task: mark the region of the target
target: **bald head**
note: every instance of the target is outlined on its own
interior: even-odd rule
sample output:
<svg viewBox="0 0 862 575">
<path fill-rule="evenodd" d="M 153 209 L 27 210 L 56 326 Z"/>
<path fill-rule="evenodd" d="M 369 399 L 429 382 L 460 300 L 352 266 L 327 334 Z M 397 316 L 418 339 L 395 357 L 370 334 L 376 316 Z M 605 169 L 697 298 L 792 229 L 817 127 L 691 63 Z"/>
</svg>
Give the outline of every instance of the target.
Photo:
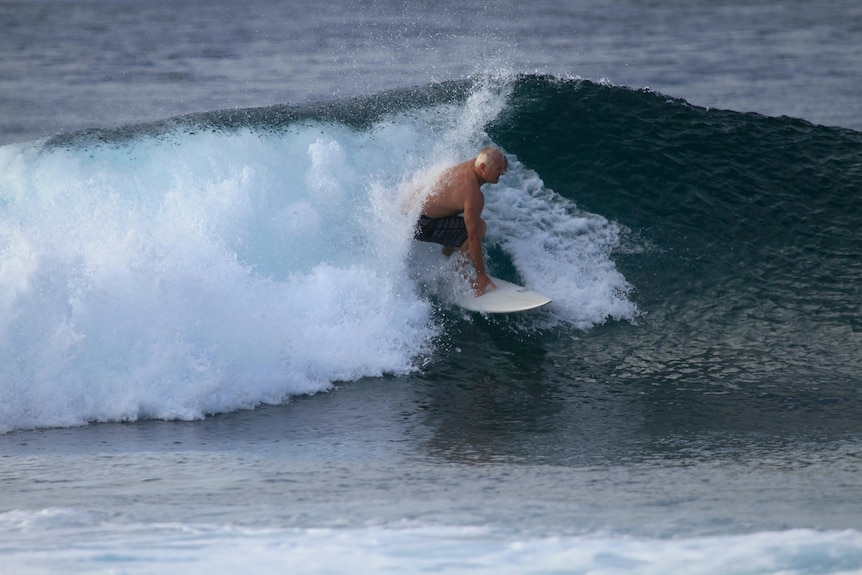
<svg viewBox="0 0 862 575">
<path fill-rule="evenodd" d="M 500 150 L 494 147 L 487 147 L 480 150 L 475 159 L 473 169 L 480 179 L 480 183 L 497 183 L 502 175 L 506 173 L 508 166 L 507 160 Z"/>
<path fill-rule="evenodd" d="M 482 149 L 478 153 L 474 163 L 476 167 L 483 163 L 490 167 L 502 167 L 507 170 L 508 164 L 506 158 L 498 148 L 491 146 Z"/>
</svg>

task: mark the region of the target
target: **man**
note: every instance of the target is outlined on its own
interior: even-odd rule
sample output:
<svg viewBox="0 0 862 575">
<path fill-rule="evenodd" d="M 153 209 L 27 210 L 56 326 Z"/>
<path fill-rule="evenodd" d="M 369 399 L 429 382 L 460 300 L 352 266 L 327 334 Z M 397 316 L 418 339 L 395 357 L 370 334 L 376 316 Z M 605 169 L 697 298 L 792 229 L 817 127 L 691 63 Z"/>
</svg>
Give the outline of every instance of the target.
<svg viewBox="0 0 862 575">
<path fill-rule="evenodd" d="M 489 287 L 496 287 L 485 270 L 481 243 L 487 228 L 486 223 L 481 217 L 484 206 L 484 196 L 480 187 L 487 183 L 496 184 L 508 168 L 507 160 L 498 148 L 488 147 L 481 150 L 475 158 L 458 164 L 444 172 L 425 201 L 416 229 L 415 240 L 438 243 L 444 246 L 443 253 L 449 256 L 458 248 L 461 255 L 470 261 L 475 271 L 475 277 L 471 284 L 476 296 L 482 295 Z"/>
</svg>

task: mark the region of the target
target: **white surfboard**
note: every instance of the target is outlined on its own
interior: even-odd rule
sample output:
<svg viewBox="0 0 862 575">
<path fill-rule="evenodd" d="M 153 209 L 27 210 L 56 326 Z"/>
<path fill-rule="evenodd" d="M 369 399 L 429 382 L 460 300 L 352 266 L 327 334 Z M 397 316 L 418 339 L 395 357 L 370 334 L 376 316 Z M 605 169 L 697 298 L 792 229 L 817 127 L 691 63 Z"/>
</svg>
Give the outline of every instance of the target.
<svg viewBox="0 0 862 575">
<path fill-rule="evenodd" d="M 492 277 L 492 279 L 497 288 L 489 288 L 483 295 L 476 297 L 470 292 L 456 294 L 454 303 L 467 310 L 485 313 L 507 313 L 531 310 L 545 305 L 553 301 L 541 294 L 507 281 Z"/>
</svg>

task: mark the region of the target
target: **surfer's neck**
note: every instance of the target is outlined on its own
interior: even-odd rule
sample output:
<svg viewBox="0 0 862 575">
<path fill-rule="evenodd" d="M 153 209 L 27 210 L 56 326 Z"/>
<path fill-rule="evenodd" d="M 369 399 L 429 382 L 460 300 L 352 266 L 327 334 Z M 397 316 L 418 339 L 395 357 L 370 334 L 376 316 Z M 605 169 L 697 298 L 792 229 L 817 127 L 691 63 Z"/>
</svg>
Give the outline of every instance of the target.
<svg viewBox="0 0 862 575">
<path fill-rule="evenodd" d="M 478 186 L 480 187 L 486 182 L 479 171 L 474 162 L 472 165 L 471 163 L 471 170 L 477 181 Z"/>
</svg>

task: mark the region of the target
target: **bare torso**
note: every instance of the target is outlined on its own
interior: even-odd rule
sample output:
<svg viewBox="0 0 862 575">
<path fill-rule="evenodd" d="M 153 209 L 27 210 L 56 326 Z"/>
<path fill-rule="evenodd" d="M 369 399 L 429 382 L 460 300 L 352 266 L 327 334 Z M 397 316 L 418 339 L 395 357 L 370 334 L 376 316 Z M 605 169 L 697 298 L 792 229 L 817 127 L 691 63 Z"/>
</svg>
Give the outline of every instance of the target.
<svg viewBox="0 0 862 575">
<path fill-rule="evenodd" d="M 465 204 L 477 194 L 481 193 L 477 176 L 473 171 L 473 160 L 468 160 L 449 169 L 442 175 L 437 184 L 423 205 L 422 214 L 432 218 L 439 218 L 457 215 L 465 211 Z"/>
</svg>

